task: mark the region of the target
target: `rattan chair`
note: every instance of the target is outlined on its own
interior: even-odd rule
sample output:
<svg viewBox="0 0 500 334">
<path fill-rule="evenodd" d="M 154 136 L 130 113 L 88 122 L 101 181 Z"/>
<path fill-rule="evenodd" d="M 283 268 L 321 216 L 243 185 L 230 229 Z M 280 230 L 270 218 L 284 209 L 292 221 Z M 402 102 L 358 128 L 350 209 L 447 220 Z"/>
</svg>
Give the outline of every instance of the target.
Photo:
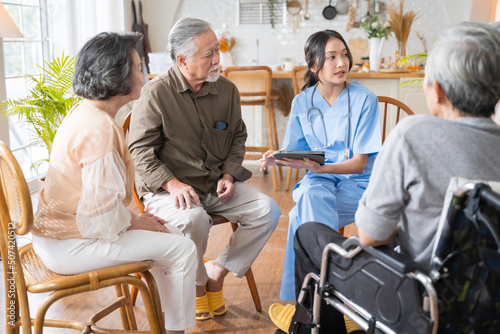
<svg viewBox="0 0 500 334">
<path fill-rule="evenodd" d="M 255 307 L 258 312 L 261 312 L 262 308 L 260 299 L 253 273 L 251 268 L 249 268 L 245 275 Z M 238 227 L 237 223 L 230 222 L 229 220 L 222 216 L 214 215 L 210 215 L 212 219 L 212 226 L 223 224 L 229 222 L 234 233 Z M 142 215 L 145 211 L 144 204 L 140 198 L 134 184 L 134 189 L 133 196 L 139 211 Z M 132 112 L 129 112 L 123 122 L 121 126 L 126 137 L 130 126 Z M 137 296 L 137 290 L 132 286 L 131 296 L 134 304 Z M 205 259 L 206 261 L 209 259 Z"/>
<path fill-rule="evenodd" d="M 259 160 L 264 152 L 271 150 L 278 150 L 279 146 L 273 102 L 279 98 L 271 95 L 272 75 L 272 70 L 267 66 L 232 66 L 226 68 L 222 75 L 231 80 L 238 88 L 241 100 L 241 106 L 263 106 L 265 110 L 268 142 L 268 146 L 247 146 L 246 149 L 245 159 L 250 160 Z M 277 191 L 278 187 L 276 170 L 276 166 L 271 166 L 273 185 L 274 190 Z M 282 174 L 281 168 L 278 168 L 281 180 Z"/>
<path fill-rule="evenodd" d="M 0 234 L 0 246 L 5 284 L 6 310 L 8 310 L 5 334 L 18 334 L 21 327 L 24 334 L 32 333 L 32 325 L 35 334 L 43 333 L 43 327 L 53 327 L 73 329 L 83 333 L 165 333 L 164 323 L 157 286 L 149 270 L 153 267 L 152 260 L 107 268 L 75 275 L 60 275 L 53 272 L 46 267 L 34 251 L 31 243 L 18 248 L 16 237 L 30 233 L 33 223 L 33 214 L 30 193 L 20 167 L 12 153 L 6 145 L 0 141 L 0 219 L 1 227 Z M 50 306 L 60 298 L 114 286 L 118 298 L 106 308 L 99 310 L 85 322 L 75 320 L 56 320 L 44 319 Z M 137 331 L 137 326 L 128 288 L 129 284 L 141 291 L 151 331 Z M 102 328 L 95 323 L 117 309 L 120 310 L 123 328 L 122 330 Z M 29 301 L 27 292 L 34 293 L 49 293 L 38 307 L 35 318 L 31 318 Z M 132 275 L 137 272 L 141 273 L 147 284 Z M 88 308 L 93 307 L 90 300 Z"/>
</svg>

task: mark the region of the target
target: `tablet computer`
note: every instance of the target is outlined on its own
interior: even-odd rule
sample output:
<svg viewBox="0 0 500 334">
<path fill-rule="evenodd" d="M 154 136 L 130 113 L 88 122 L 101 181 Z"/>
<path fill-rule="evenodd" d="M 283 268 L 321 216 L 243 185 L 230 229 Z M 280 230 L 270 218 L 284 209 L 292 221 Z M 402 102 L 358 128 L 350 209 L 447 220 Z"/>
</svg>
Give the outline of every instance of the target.
<svg viewBox="0 0 500 334">
<path fill-rule="evenodd" d="M 287 158 L 303 160 L 305 158 L 316 161 L 317 162 L 321 165 L 324 165 L 325 161 L 325 152 L 323 151 L 277 151 L 273 154 L 275 159 L 280 159 Z M 277 166 L 284 166 L 281 164 L 277 164 Z"/>
</svg>

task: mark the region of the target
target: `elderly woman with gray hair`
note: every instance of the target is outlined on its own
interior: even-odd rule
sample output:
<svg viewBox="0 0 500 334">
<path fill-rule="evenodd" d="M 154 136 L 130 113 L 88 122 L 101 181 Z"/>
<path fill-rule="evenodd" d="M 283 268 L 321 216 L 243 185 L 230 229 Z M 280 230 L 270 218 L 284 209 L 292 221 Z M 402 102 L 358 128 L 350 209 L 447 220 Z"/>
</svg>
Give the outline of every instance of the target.
<svg viewBox="0 0 500 334">
<path fill-rule="evenodd" d="M 363 246 L 376 246 L 385 244 L 396 238 L 403 254 L 416 262 L 418 269 L 425 273 L 429 271 L 431 254 L 446 192 L 452 176 L 475 180 L 500 181 L 500 156 L 498 149 L 500 145 L 500 128 L 491 119 L 500 96 L 500 32 L 487 24 L 463 23 L 449 29 L 441 36 L 428 58 L 423 87 L 429 110 L 434 117 L 421 115 L 405 118 L 391 132 L 375 162 L 369 184 L 361 199 L 355 217 L 360 241 Z M 327 243 L 342 243 L 344 238 L 326 226 L 315 222 L 302 224 L 296 232 L 295 242 L 297 295 L 306 274 L 310 272 L 319 273 L 322 251 Z M 337 329 L 343 317 L 336 311 L 322 305 L 321 324 L 320 333 L 343 333 Z M 447 333 L 449 324 L 440 324 L 440 332 Z M 305 328 L 301 328 L 300 333 L 309 332 Z"/>
<path fill-rule="evenodd" d="M 100 33 L 88 41 L 82 48 L 77 57 L 73 86 L 75 93 L 85 99 L 71 110 L 60 126 L 55 138 L 44 189 L 40 192 L 38 209 L 33 230 L 34 249 L 43 261 L 52 271 L 62 274 L 76 274 L 97 269 L 145 260 L 153 260 L 154 267 L 151 271 L 157 283 L 165 316 L 165 324 L 168 333 L 182 333 L 195 324 L 195 291 L 196 249 L 194 243 L 173 227 L 164 227 L 165 221 L 151 214 L 136 215 L 127 209 L 132 197 L 134 182 L 134 164 L 128 149 L 122 129 L 115 123 L 114 116 L 123 105 L 139 97 L 144 78 L 140 59 L 136 50 L 142 39 L 141 34 Z"/>
</svg>

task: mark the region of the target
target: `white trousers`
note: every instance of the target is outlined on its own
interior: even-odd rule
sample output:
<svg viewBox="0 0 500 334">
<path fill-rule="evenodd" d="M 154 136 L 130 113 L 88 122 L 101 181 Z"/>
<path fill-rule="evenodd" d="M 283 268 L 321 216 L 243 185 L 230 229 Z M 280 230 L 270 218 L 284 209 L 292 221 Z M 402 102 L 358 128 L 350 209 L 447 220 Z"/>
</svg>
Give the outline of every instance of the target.
<svg viewBox="0 0 500 334">
<path fill-rule="evenodd" d="M 76 274 L 108 267 L 147 260 L 152 260 L 154 265 L 151 271 L 158 286 L 163 311 L 165 315 L 165 325 L 167 330 L 184 330 L 195 326 L 195 273 L 197 261 L 196 248 L 194 244 L 190 239 L 175 233 L 168 234 L 141 230 L 129 230 L 121 233 L 118 240 L 110 243 L 101 239 L 70 239 L 62 240 L 33 236 L 34 250 L 48 268 L 57 273 L 64 274 Z"/>
<path fill-rule="evenodd" d="M 203 256 L 206 250 L 209 232 L 212 226 L 212 222 L 208 213 L 222 216 L 239 225 L 238 229 L 231 236 L 227 247 L 219 256 L 217 261 L 237 277 L 243 277 L 262 249 L 276 227 L 281 213 L 277 204 L 273 199 L 252 187 L 241 182 L 235 182 L 235 195 L 224 205 L 216 196 L 209 194 L 200 207 L 193 205 L 191 209 L 176 209 L 175 204 L 169 193 L 149 194 L 144 195 L 145 210 L 162 218 L 171 224 L 179 228 L 183 233 L 194 241 L 197 247 L 198 260 L 196 284 L 202 287 L 207 283 L 208 277 L 203 260 Z"/>
</svg>

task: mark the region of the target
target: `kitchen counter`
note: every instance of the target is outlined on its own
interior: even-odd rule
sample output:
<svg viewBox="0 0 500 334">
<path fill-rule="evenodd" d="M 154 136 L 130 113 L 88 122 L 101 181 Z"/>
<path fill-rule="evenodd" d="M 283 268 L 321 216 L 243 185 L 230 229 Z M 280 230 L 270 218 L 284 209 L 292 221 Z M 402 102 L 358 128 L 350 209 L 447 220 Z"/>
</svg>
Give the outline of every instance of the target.
<svg viewBox="0 0 500 334">
<path fill-rule="evenodd" d="M 386 79 L 409 78 L 423 78 L 425 74 L 424 71 L 395 72 L 370 72 L 366 73 L 366 72 L 351 71 L 348 75 L 348 78 L 355 79 L 363 79 L 367 78 L 372 79 Z M 292 71 L 285 71 L 279 70 L 277 71 L 273 71 L 273 79 L 292 79 Z"/>
<path fill-rule="evenodd" d="M 366 72 L 368 73 L 362 72 L 351 72 L 348 74 L 348 78 L 373 79 L 384 79 L 407 78 L 423 78 L 426 72 L 422 71 L 411 71 L 409 72 Z"/>
<path fill-rule="evenodd" d="M 424 78 L 424 71 L 411 71 L 409 72 L 367 72 L 369 73 L 361 72 L 350 72 L 347 78 L 356 79 L 386 79 L 409 78 Z M 292 71 L 287 71 L 278 70 L 273 72 L 272 79 L 292 79 Z M 149 79 L 154 78 L 158 74 L 149 74 Z"/>
</svg>

